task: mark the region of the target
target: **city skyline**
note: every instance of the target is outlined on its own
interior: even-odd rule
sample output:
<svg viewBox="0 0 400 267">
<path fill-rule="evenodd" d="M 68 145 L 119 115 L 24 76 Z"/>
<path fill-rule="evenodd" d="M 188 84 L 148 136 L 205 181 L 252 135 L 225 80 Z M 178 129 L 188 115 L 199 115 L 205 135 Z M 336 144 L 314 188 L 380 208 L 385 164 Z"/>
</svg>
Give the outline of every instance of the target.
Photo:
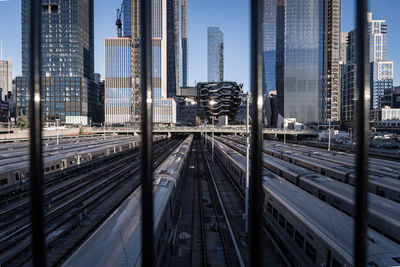
<svg viewBox="0 0 400 267">
<path fill-rule="evenodd" d="M 188 1 L 188 45 L 189 49 L 188 62 L 188 86 L 194 85 L 194 81 L 205 81 L 207 77 L 207 50 L 206 43 L 208 26 L 218 25 L 225 30 L 225 79 L 244 83 L 244 90 L 247 91 L 249 82 L 249 15 L 248 1 L 235 0 L 218 2 L 206 0 L 199 3 L 192 1 Z M 20 1 L 12 0 L 7 2 L 0 2 L 0 24 L 13 25 L 9 27 L 0 27 L 0 39 L 3 43 L 3 58 L 11 57 L 13 62 L 13 77 L 21 75 L 21 36 L 20 13 Z M 95 71 L 104 76 L 104 38 L 117 36 L 117 30 L 115 26 L 115 10 L 121 6 L 119 2 L 109 2 L 95 4 Z M 388 58 L 394 61 L 394 86 L 400 85 L 400 72 L 396 70 L 400 63 L 400 52 L 395 48 L 400 41 L 400 37 L 395 26 L 400 24 L 400 17 L 396 16 L 400 8 L 400 3 L 396 0 L 381 1 L 377 0 L 372 0 L 370 6 L 375 18 L 386 20 L 389 25 L 388 44 Z M 352 1 L 342 1 L 342 31 L 351 31 L 354 27 L 354 10 Z M 218 8 L 226 7 L 229 2 L 230 12 L 218 12 Z M 207 22 L 204 22 L 203 11 L 209 14 Z M 209 9 L 209 5 L 216 6 L 215 10 Z"/>
</svg>

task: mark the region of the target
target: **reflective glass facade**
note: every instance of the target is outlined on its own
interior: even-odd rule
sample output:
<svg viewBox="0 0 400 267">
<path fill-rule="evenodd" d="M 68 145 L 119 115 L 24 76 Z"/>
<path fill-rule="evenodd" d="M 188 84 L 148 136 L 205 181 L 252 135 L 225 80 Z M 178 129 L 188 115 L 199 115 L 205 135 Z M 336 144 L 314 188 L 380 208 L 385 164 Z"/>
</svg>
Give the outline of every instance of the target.
<svg viewBox="0 0 400 267">
<path fill-rule="evenodd" d="M 46 122 L 53 122 L 58 119 L 63 123 L 74 124 L 90 124 L 92 115 L 88 113 L 88 104 L 96 104 L 98 94 L 88 94 L 93 88 L 94 68 L 94 49 L 93 0 L 59 0 L 42 3 L 42 44 L 41 71 L 43 79 L 42 84 L 42 111 Z M 30 27 L 29 21 L 31 0 L 21 0 L 22 22 L 22 77 L 18 78 L 16 83 L 17 97 L 17 115 L 28 114 L 28 88 L 26 83 L 29 75 Z M 94 99 L 87 99 L 89 95 Z"/>
<path fill-rule="evenodd" d="M 123 0 L 122 7 L 123 31 L 123 36 L 128 37 L 128 36 L 132 36 L 132 0 Z"/>
<path fill-rule="evenodd" d="M 223 53 L 224 49 L 223 32 L 217 27 L 208 27 L 208 82 L 216 82 L 223 81 L 224 77 L 224 62 Z"/>
<path fill-rule="evenodd" d="M 264 40 L 264 61 L 265 81 L 266 93 L 276 90 L 276 82 L 275 78 L 276 66 L 276 16 L 277 0 L 264 0 L 264 18 L 263 22 Z"/>
<path fill-rule="evenodd" d="M 325 29 L 324 25 L 325 4 L 325 0 L 308 0 L 302 1 L 292 0 L 278 1 L 277 16 L 277 89 L 279 105 L 279 111 L 285 118 L 296 118 L 298 122 L 308 123 L 321 121 L 324 113 L 324 80 L 325 62 L 324 58 L 325 40 Z"/>
</svg>

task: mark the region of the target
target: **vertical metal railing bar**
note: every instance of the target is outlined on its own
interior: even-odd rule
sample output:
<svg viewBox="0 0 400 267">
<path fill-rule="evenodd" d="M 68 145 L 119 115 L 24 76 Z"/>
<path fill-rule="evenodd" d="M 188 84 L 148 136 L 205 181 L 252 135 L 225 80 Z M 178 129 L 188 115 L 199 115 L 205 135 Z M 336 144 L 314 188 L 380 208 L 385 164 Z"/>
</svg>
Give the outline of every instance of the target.
<svg viewBox="0 0 400 267">
<path fill-rule="evenodd" d="M 142 151 L 141 152 L 141 166 L 142 170 L 141 179 L 142 201 L 141 200 L 142 210 L 142 266 L 154 266 L 154 243 L 153 220 L 153 205 L 152 182 L 152 24 L 151 15 L 152 1 L 148 0 L 140 0 L 140 25 L 141 63 L 140 67 L 141 71 L 140 77 L 142 105 L 141 112 Z"/>
<path fill-rule="evenodd" d="M 251 0 L 250 14 L 251 40 L 251 93 L 253 100 L 251 107 L 252 126 L 251 131 L 252 138 L 251 145 L 251 165 L 250 188 L 250 248 L 250 262 L 251 266 L 262 266 L 263 253 L 262 244 L 262 200 L 262 160 L 261 158 L 263 138 L 262 133 L 262 118 L 263 96 L 263 57 L 262 53 L 263 41 L 262 21 L 263 15 L 263 0 Z"/>
<path fill-rule="evenodd" d="M 356 134 L 357 141 L 356 148 L 356 175 L 357 179 L 356 186 L 356 196 L 354 236 L 354 266 L 365 266 L 367 254 L 367 240 L 368 218 L 368 158 L 369 136 L 369 109 L 370 105 L 369 62 L 369 45 L 367 17 L 368 5 L 368 0 L 356 0 L 356 88 L 355 92 L 356 100 L 356 113 L 355 111 L 357 133 Z"/>
<path fill-rule="evenodd" d="M 41 0 L 31 0 L 30 26 L 30 63 L 29 80 L 30 98 L 29 102 L 30 120 L 30 173 L 31 195 L 31 211 L 32 233 L 32 253 L 33 265 L 42 267 L 46 265 L 46 254 L 45 249 L 43 207 L 43 184 L 42 141 L 41 102 L 41 74 L 40 70 L 41 50 Z"/>
</svg>

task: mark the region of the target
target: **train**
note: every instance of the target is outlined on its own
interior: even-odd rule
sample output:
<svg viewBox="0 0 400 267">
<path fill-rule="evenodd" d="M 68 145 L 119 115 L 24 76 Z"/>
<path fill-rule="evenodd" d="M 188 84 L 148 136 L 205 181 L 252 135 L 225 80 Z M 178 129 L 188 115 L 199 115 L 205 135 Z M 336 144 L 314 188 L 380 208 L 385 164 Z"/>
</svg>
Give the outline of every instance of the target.
<svg viewBox="0 0 400 267">
<path fill-rule="evenodd" d="M 115 210 L 77 250 L 64 262 L 62 266 L 141 266 L 142 249 L 141 246 L 141 188 L 139 187 Z M 154 232 L 154 242 L 155 254 L 154 262 L 156 266 L 160 266 L 165 255 L 174 237 L 173 224 L 176 211 L 178 195 L 181 189 L 182 175 L 185 169 L 193 140 L 193 135 L 189 135 L 157 169 L 153 173 L 153 180 L 154 218 L 153 222 Z"/>
<path fill-rule="evenodd" d="M 355 188 L 352 186 L 327 177 L 312 170 L 307 169 L 268 155 L 263 155 L 263 166 L 274 173 L 304 190 L 341 211 L 353 217 L 355 216 Z M 394 241 L 400 244 L 400 204 L 372 193 L 369 193 L 369 226 L 378 232 L 384 235 Z M 231 141 L 217 138 L 229 147 L 239 151 L 243 156 L 245 152 L 244 147 L 239 146 Z"/>
<path fill-rule="evenodd" d="M 47 175 L 73 168 L 78 168 L 82 165 L 90 162 L 96 159 L 105 157 L 116 154 L 138 147 L 141 143 L 140 138 L 133 138 L 135 139 L 127 140 L 119 143 L 103 144 L 105 145 L 91 147 L 91 146 L 86 147 L 82 144 L 82 150 L 78 152 L 65 151 L 60 150 L 52 155 L 43 158 L 43 174 Z M 30 170 L 29 165 L 29 155 L 28 158 L 22 158 L 21 161 L 5 165 L 0 165 L 0 195 L 12 194 L 24 190 L 29 189 Z M 154 141 L 158 141 L 166 138 L 166 135 L 155 135 L 153 138 Z"/>
<path fill-rule="evenodd" d="M 284 253 L 286 258 L 295 266 L 351 266 L 355 263 L 353 258 L 354 234 L 354 220 L 350 216 L 284 179 L 271 171 L 264 168 L 263 173 L 263 199 L 264 209 L 263 216 L 266 227 Z M 368 244 L 367 261 L 370 266 L 394 266 L 400 264 L 400 245 L 372 229 L 368 229 Z M 215 141 L 214 153 L 217 160 L 230 176 L 235 184 L 243 187 L 245 179 L 245 169 L 246 160 L 243 155 L 219 141 Z"/>
</svg>

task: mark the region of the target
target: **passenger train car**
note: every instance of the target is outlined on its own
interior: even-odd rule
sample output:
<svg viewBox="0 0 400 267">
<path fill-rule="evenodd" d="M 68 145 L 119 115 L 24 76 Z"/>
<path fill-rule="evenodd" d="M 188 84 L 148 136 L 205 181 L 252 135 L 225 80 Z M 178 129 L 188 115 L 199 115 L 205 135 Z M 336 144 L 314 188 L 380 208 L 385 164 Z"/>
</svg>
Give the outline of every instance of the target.
<svg viewBox="0 0 400 267">
<path fill-rule="evenodd" d="M 96 159 L 105 157 L 132 149 L 139 146 L 141 141 L 137 138 L 114 144 L 106 144 L 101 146 L 89 147 L 84 147 L 80 152 L 66 152 L 60 151 L 51 156 L 45 157 L 43 159 L 43 171 L 44 175 L 50 174 L 70 168 L 77 168 L 81 165 Z M 29 184 L 28 182 L 30 177 L 29 168 L 29 160 L 26 159 L 16 163 L 5 165 L 0 165 L 0 195 L 11 193 L 29 188 Z M 166 136 L 160 135 L 153 136 L 153 141 L 158 141 L 166 138 Z"/>
<path fill-rule="evenodd" d="M 281 177 L 294 184 L 323 201 L 351 216 L 355 217 L 355 190 L 353 186 L 348 185 L 315 172 L 268 155 L 263 155 L 263 163 L 264 167 Z M 383 235 L 400 244 L 400 204 L 373 194 L 369 194 L 369 226 Z M 227 146 L 234 149 L 240 150 L 240 153 L 244 154 L 244 148 L 223 139 L 217 139 L 226 143 Z M 224 161 L 224 165 L 229 166 L 230 163 Z M 234 157 L 231 154 L 226 157 Z"/>
<path fill-rule="evenodd" d="M 139 186 L 120 206 L 65 262 L 62 266 L 141 266 L 141 190 Z M 153 173 L 154 220 L 155 258 L 154 263 L 159 267 L 174 236 L 172 229 L 176 206 L 176 202 L 182 181 L 182 174 L 185 168 L 190 151 L 193 138 L 191 134 Z"/>
<path fill-rule="evenodd" d="M 264 169 L 263 187 L 265 206 L 264 218 L 268 229 L 294 266 L 351 266 L 353 262 L 353 238 L 354 220 L 349 216 L 339 210 L 316 198 L 307 192 L 281 178 L 270 171 Z M 400 264 L 400 246 L 394 242 L 373 230 L 369 228 L 368 235 L 368 247 L 367 262 L 369 266 L 395 266 Z M 233 179 L 236 184 L 242 184 L 245 177 L 245 157 L 222 143 L 216 140 L 214 153 Z"/>
</svg>

